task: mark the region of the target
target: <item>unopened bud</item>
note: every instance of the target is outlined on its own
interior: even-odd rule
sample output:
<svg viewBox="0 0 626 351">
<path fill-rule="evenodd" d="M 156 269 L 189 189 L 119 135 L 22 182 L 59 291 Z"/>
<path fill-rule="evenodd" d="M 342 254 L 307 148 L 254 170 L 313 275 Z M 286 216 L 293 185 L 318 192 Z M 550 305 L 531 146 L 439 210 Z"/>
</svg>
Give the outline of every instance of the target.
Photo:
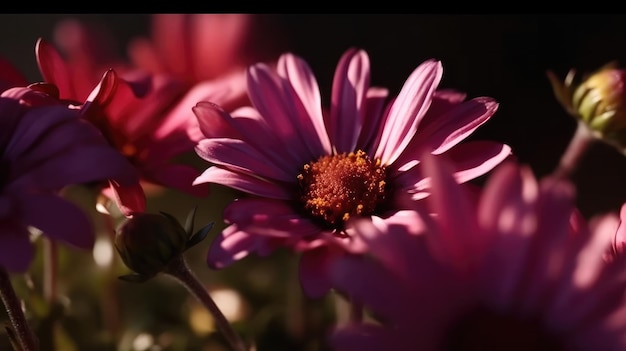
<svg viewBox="0 0 626 351">
<path fill-rule="evenodd" d="M 574 70 L 569 73 L 564 83 L 558 81 L 552 72 L 548 72 L 548 76 L 552 84 L 555 95 L 559 101 L 569 113 L 582 122 L 590 129 L 597 138 L 615 146 L 623 152 L 626 146 L 626 70 L 616 68 L 615 64 L 608 64 L 585 78 L 580 83 L 574 83 Z"/>
<path fill-rule="evenodd" d="M 212 223 L 206 226 L 192 236 L 192 224 L 195 210 L 189 214 L 185 228 L 172 216 L 163 212 L 159 214 L 147 213 L 139 213 L 134 215 L 121 225 L 115 235 L 115 246 L 120 256 L 127 267 L 134 271 L 137 275 L 128 275 L 119 278 L 130 281 L 144 281 L 165 270 L 172 261 L 180 257 L 184 251 L 204 239 L 212 226 Z"/>
<path fill-rule="evenodd" d="M 603 133 L 619 130 L 626 126 L 626 107 L 625 103 L 626 95 L 625 87 L 626 71 L 612 68 L 605 68 L 593 74 L 577 87 L 573 96 L 573 105 L 581 119 L 587 123 L 594 130 Z"/>
</svg>

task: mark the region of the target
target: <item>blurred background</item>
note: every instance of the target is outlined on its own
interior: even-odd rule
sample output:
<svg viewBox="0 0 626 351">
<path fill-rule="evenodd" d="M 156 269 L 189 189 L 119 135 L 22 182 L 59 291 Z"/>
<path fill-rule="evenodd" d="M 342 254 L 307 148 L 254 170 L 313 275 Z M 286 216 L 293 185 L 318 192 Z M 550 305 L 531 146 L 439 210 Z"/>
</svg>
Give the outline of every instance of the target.
<svg viewBox="0 0 626 351">
<path fill-rule="evenodd" d="M 399 91 L 405 80 L 420 63 L 429 58 L 441 60 L 445 68 L 441 88 L 452 88 L 467 92 L 468 97 L 492 96 L 500 103 L 498 113 L 469 138 L 497 140 L 510 145 L 519 160 L 531 166 L 537 177 L 553 171 L 577 124 L 555 100 L 545 72 L 550 69 L 563 79 L 571 67 L 581 73 L 590 72 L 611 61 L 626 65 L 626 15 L 426 15 L 320 14 L 314 15 L 262 14 L 263 20 L 276 29 L 274 37 L 262 40 L 303 57 L 315 72 L 324 101 L 328 103 L 334 70 L 341 55 L 350 47 L 364 48 L 370 56 L 372 85 L 388 87 L 392 96 Z M 62 338 L 69 340 L 81 335 L 84 340 L 67 342 L 64 349 L 115 350 L 226 350 L 219 336 L 212 332 L 210 319 L 184 290 L 171 281 L 160 279 L 137 285 L 110 280 L 111 272 L 99 272 L 92 256 L 72 253 L 61 264 L 69 278 L 62 285 L 73 307 L 65 307 Z M 228 190 L 214 186 L 211 198 L 197 199 L 169 190 L 160 191 L 148 200 L 149 211 L 168 211 L 182 220 L 193 206 L 198 206 L 197 227 L 213 220 L 216 224 L 206 241 L 190 250 L 189 256 L 199 277 L 212 288 L 225 288 L 242 306 L 234 325 L 247 337 L 255 339 L 257 350 L 324 350 L 323 337 L 337 301 L 311 301 L 300 295 L 294 266 L 297 259 L 281 251 L 269 260 L 252 257 L 218 272 L 209 271 L 204 262 L 211 237 L 223 227 L 220 221 L 222 206 L 235 195 Z M 35 41 L 40 37 L 51 41 L 55 24 L 64 19 L 73 18 L 103 23 L 117 39 L 120 54 L 124 55 L 126 43 L 135 36 L 149 36 L 150 14 L 1 14 L 0 22 L 0 54 L 16 65 L 32 82 L 40 80 L 34 53 Z M 597 142 L 584 158 L 573 178 L 578 188 L 578 206 L 586 217 L 618 209 L 626 199 L 626 157 L 611 147 Z M 117 334 L 101 333 L 107 323 L 114 323 L 124 331 Z M 0 350 L 9 350 L 5 335 L 0 333 Z M 26 291 L 28 285 L 25 278 L 17 283 Z M 102 226 L 101 218 L 94 212 L 94 221 Z M 90 318 L 97 320 L 90 323 L 81 322 Z"/>
</svg>

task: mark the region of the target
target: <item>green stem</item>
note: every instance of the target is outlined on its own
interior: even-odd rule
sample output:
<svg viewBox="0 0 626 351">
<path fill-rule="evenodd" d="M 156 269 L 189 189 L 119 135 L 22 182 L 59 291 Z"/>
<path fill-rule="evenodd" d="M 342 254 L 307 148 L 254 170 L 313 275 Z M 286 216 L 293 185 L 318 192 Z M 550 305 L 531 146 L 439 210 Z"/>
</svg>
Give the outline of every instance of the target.
<svg viewBox="0 0 626 351">
<path fill-rule="evenodd" d="M 553 172 L 553 175 L 558 178 L 565 179 L 570 178 L 595 138 L 587 125 L 579 121 L 575 133 L 570 141 L 570 142 L 560 159 L 559 164 Z"/>
<path fill-rule="evenodd" d="M 38 342 L 35 336 L 27 322 L 23 311 L 22 310 L 20 301 L 14 291 L 8 274 L 4 268 L 0 267 L 0 296 L 5 306 L 8 315 L 20 345 L 23 351 L 34 351 L 38 350 Z"/>
<path fill-rule="evenodd" d="M 57 281 L 58 259 L 58 248 L 56 242 L 50 238 L 43 237 L 43 254 L 44 264 L 43 264 L 44 296 L 47 302 L 51 305 L 57 302 Z"/>
<path fill-rule="evenodd" d="M 107 329 L 114 337 L 118 337 L 120 330 L 119 302 L 118 293 L 118 283 L 116 266 L 120 259 L 118 255 L 113 255 L 112 259 L 108 266 L 104 268 L 106 271 L 104 274 L 104 290 L 100 297 L 103 307 L 103 322 Z M 101 213 L 107 238 L 110 242 L 111 246 L 114 246 L 115 234 L 115 222 L 113 217 L 109 214 Z"/>
<path fill-rule="evenodd" d="M 234 330 L 219 308 L 204 287 L 198 280 L 194 273 L 189 268 L 183 256 L 181 255 L 169 263 L 164 273 L 178 280 L 191 293 L 200 301 L 211 314 L 216 323 L 217 327 L 226 339 L 234 351 L 246 351 L 247 349 L 244 342 Z"/>
</svg>

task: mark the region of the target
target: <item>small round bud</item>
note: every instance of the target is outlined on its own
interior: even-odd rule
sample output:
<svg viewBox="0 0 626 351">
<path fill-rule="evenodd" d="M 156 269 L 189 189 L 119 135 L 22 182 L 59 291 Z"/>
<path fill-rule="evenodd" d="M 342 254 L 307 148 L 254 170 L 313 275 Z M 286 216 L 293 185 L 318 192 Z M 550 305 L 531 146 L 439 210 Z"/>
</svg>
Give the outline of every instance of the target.
<svg viewBox="0 0 626 351">
<path fill-rule="evenodd" d="M 190 235 L 172 216 L 165 214 L 138 213 L 121 225 L 115 236 L 115 246 L 126 266 L 141 276 L 149 278 L 163 271 L 173 259 L 178 257 L 187 249 Z"/>
<path fill-rule="evenodd" d="M 626 126 L 626 107 L 625 103 L 626 95 L 625 87 L 626 71 L 612 68 L 606 68 L 598 71 L 590 76 L 578 86 L 574 92 L 572 99 L 573 105 L 582 120 L 586 122 L 593 130 L 603 133 L 608 132 L 614 132 Z"/>
<path fill-rule="evenodd" d="M 564 82 L 559 81 L 555 74 L 548 71 L 548 77 L 552 85 L 556 98 L 566 110 L 570 114 L 577 119 L 591 131 L 594 137 L 616 147 L 622 152 L 626 152 L 626 70 L 619 69 L 615 63 L 609 63 L 595 72 L 581 79 L 576 79 L 574 70 L 570 71 Z"/>
</svg>

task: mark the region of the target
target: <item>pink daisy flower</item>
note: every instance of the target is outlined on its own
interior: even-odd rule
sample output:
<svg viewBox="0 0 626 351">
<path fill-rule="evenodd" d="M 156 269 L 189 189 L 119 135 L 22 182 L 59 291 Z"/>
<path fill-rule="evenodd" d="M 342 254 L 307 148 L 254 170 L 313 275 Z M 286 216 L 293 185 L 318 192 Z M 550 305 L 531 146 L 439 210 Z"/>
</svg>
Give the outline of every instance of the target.
<svg viewBox="0 0 626 351">
<path fill-rule="evenodd" d="M 432 195 L 427 199 L 437 211 L 437 217 L 415 211 L 404 211 L 405 220 L 381 226 L 364 220 L 355 223 L 355 231 L 370 247 L 371 256 L 344 256 L 333 265 L 333 281 L 338 290 L 365 307 L 372 319 L 365 322 L 352 322 L 338 328 L 330 338 L 336 350 L 446 350 L 624 350 L 626 346 L 625 259 L 605 263 L 604 254 L 610 246 L 617 224 L 614 218 L 602 218 L 591 231 L 574 206 L 575 189 L 569 182 L 547 178 L 537 181 L 527 167 L 508 162 L 496 169 L 489 179 L 478 202 L 468 201 L 445 167 L 433 159 L 424 159 L 425 172 L 433 181 Z"/>
<path fill-rule="evenodd" d="M 310 296 L 320 296 L 328 290 L 327 268 L 331 258 L 343 254 L 336 246 L 326 244 L 337 240 L 349 250 L 358 250 L 359 246 L 346 225 L 348 218 L 364 217 L 385 221 L 397 210 L 415 206 L 414 201 L 427 195 L 428 183 L 421 174 L 419 155 L 426 150 L 436 155 L 445 154 L 455 160 L 455 178 L 461 183 L 484 174 L 510 155 L 510 148 L 500 143 L 487 141 L 460 142 L 491 117 L 497 109 L 498 103 L 488 96 L 465 100 L 465 94 L 449 90 L 436 90 L 443 75 L 441 62 L 429 60 L 418 66 L 408 79 L 397 97 L 387 104 L 388 90 L 370 86 L 369 58 L 363 50 L 351 49 L 342 56 L 335 73 L 329 113 L 324 112 L 316 79 L 305 61 L 290 53 L 280 56 L 276 69 L 263 63 L 251 66 L 248 71 L 248 93 L 254 107 L 244 107 L 229 114 L 210 102 L 200 102 L 194 109 L 205 137 L 196 147 L 197 154 L 213 164 L 196 180 L 195 184 L 210 182 L 224 185 L 254 196 L 233 201 L 225 210 L 223 217 L 229 225 L 213 242 L 208 257 L 210 267 L 221 268 L 253 252 L 266 256 L 279 246 L 288 246 L 302 251 L 300 276 L 305 290 Z"/>
<path fill-rule="evenodd" d="M 107 181 L 109 179 L 123 186 L 129 186 L 139 181 L 131 164 L 106 142 L 99 131 L 81 118 L 79 110 L 70 108 L 44 92 L 43 85 L 34 85 L 33 88 L 16 87 L 5 90 L 0 97 L 0 266 L 14 272 L 25 272 L 34 258 L 34 248 L 31 242 L 28 227 L 33 227 L 42 231 L 44 235 L 77 248 L 90 249 L 94 243 L 93 227 L 88 216 L 80 208 L 59 196 L 58 192 L 68 185 Z"/>
</svg>

